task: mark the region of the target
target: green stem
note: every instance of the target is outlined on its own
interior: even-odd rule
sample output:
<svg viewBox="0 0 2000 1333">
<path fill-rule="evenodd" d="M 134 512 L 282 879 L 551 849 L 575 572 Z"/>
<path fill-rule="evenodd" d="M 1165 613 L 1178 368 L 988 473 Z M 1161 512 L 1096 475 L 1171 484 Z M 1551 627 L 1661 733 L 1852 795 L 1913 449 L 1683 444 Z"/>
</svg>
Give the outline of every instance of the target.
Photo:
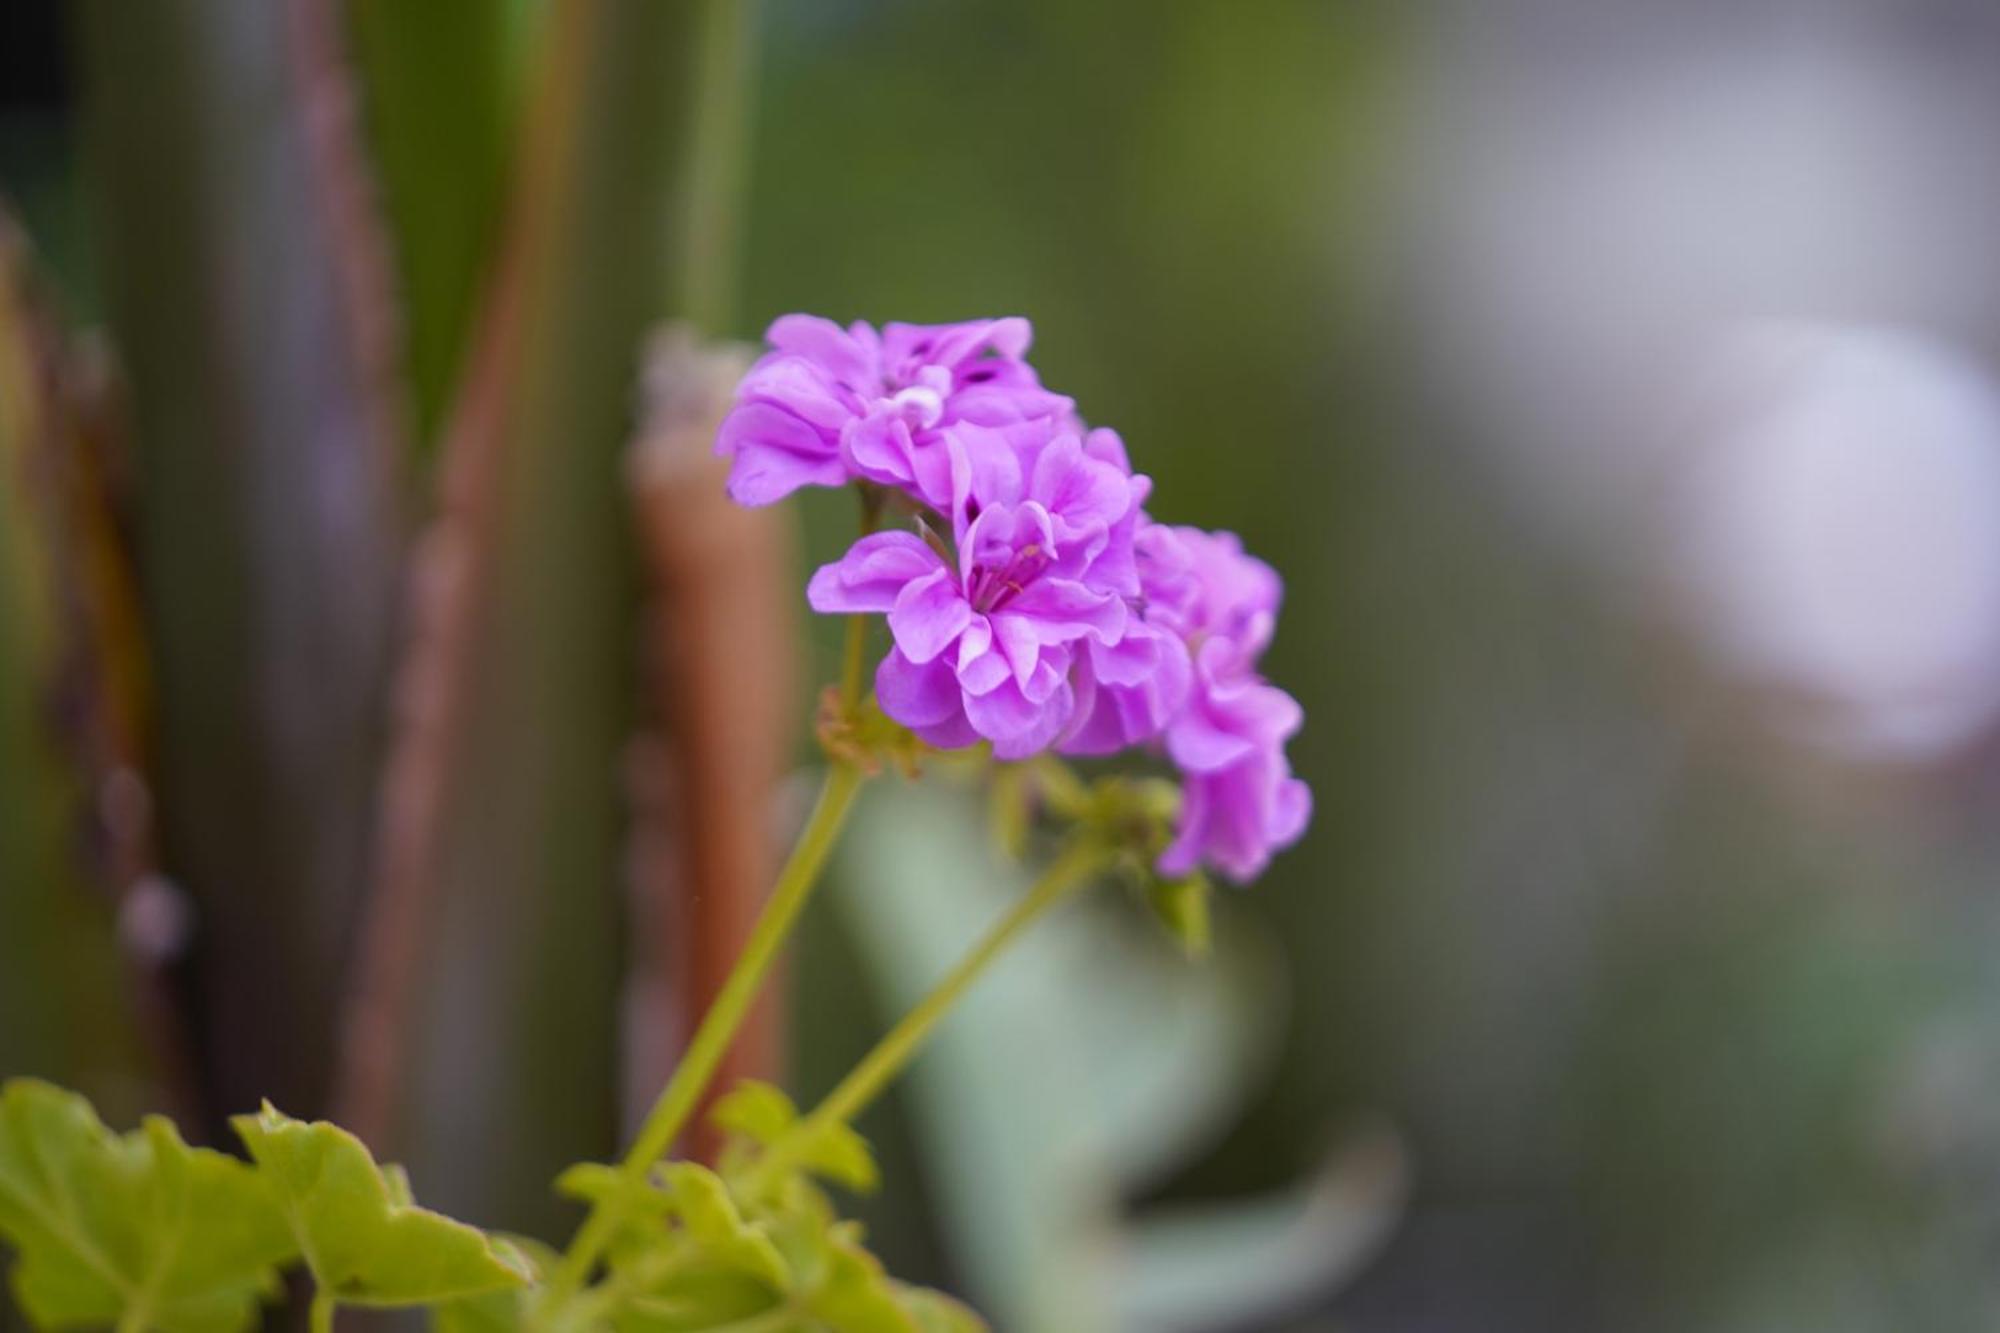
<svg viewBox="0 0 2000 1333">
<path fill-rule="evenodd" d="M 309 1322 L 310 1333 L 333 1333 L 335 1312 L 337 1301 L 333 1293 L 323 1288 L 315 1290 L 310 1307 Z"/>
<path fill-rule="evenodd" d="M 848 616 L 847 623 L 841 694 L 842 706 L 850 717 L 858 707 L 863 696 L 868 628 L 868 616 L 860 614 Z"/>
<path fill-rule="evenodd" d="M 1105 849 L 1091 842 L 1078 842 L 1065 851 L 1034 886 L 1000 918 L 957 964 L 860 1062 L 822 1102 L 769 1151 L 748 1182 L 747 1192 L 755 1193 L 792 1165 L 814 1131 L 834 1123 L 850 1123 L 906 1068 L 938 1024 L 1000 954 L 1035 921 L 1074 890 L 1089 882 L 1108 863 Z"/>
<path fill-rule="evenodd" d="M 834 763 L 816 805 L 736 963 L 643 1124 L 621 1167 L 627 1178 L 636 1182 L 672 1147 L 718 1067 L 817 880 L 864 778 L 851 764 Z M 599 1205 L 587 1220 L 549 1281 L 548 1308 L 560 1306 L 583 1285 L 618 1227 L 615 1210 Z"/>
</svg>

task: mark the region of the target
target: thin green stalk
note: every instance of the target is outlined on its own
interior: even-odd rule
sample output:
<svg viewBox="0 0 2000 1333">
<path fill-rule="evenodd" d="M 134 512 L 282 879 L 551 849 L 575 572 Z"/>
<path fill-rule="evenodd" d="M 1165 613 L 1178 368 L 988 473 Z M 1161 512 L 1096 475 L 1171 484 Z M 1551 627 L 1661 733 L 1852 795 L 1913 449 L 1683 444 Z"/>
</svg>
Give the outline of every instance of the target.
<svg viewBox="0 0 2000 1333">
<path fill-rule="evenodd" d="M 335 1312 L 337 1300 L 331 1291 L 322 1288 L 316 1290 L 310 1306 L 309 1323 L 310 1333 L 333 1333 Z"/>
<path fill-rule="evenodd" d="M 1105 850 L 1087 841 L 1073 844 L 946 975 L 785 1138 L 774 1145 L 751 1178 L 747 1188 L 752 1194 L 797 1162 L 795 1157 L 816 1130 L 833 1123 L 850 1123 L 907 1067 L 936 1027 L 993 962 L 1027 928 L 1070 893 L 1090 881 L 1108 863 Z"/>
<path fill-rule="evenodd" d="M 851 716 L 863 698 L 868 628 L 868 616 L 860 614 L 849 615 L 847 622 L 841 696 L 843 708 Z"/>
<path fill-rule="evenodd" d="M 813 812 L 756 923 L 742 953 L 646 1119 L 621 1168 L 628 1178 L 636 1181 L 671 1148 L 720 1064 L 819 876 L 864 778 L 852 764 L 834 763 Z M 578 1290 L 601 1257 L 617 1226 L 616 1212 L 601 1205 L 592 1212 L 552 1277 L 548 1297 L 552 1309 Z"/>
</svg>

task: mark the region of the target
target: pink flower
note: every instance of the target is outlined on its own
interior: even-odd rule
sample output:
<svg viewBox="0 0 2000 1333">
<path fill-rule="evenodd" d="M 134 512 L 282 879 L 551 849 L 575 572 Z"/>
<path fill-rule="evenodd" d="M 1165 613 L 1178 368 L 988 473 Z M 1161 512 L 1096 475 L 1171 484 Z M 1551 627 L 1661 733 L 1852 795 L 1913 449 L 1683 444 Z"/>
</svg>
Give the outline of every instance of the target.
<svg viewBox="0 0 2000 1333">
<path fill-rule="evenodd" d="M 1304 720 L 1297 702 L 1257 674 L 1257 661 L 1272 638 L 1283 582 L 1268 565 L 1245 554 L 1236 535 L 1147 524 L 1136 536 L 1145 623 L 1187 645 L 1193 673 L 1184 704 L 1165 726 L 1166 751 L 1183 773 L 1183 805 L 1175 839 L 1159 861 L 1162 874 L 1184 876 L 1205 862 L 1239 884 L 1256 878 L 1276 851 L 1301 837 L 1312 812 L 1309 788 L 1293 776 L 1283 748 Z M 1103 691 L 1130 712 L 1134 687 L 1108 683 Z"/>
<path fill-rule="evenodd" d="M 862 539 L 840 560 L 817 571 L 808 589 L 809 602 L 822 613 L 886 612 L 895 646 L 877 669 L 877 697 L 884 711 L 930 743 L 948 749 L 990 739 L 999 758 L 1021 758 L 1047 748 L 1063 734 L 1076 713 L 1071 674 L 1079 652 L 1120 642 L 1128 627 L 1127 601 L 1139 591 L 1131 543 L 1148 483 L 1089 453 L 1075 434 L 1046 419 L 1008 432 L 969 426 L 949 432 L 955 558 L 910 531 L 881 532 Z"/>
<path fill-rule="evenodd" d="M 715 447 L 733 461 L 728 490 L 741 504 L 766 505 L 801 487 L 865 481 L 901 491 L 924 513 L 911 528 L 870 534 L 811 578 L 808 600 L 821 613 L 884 613 L 894 645 L 876 669 L 876 697 L 883 712 L 937 748 L 990 742 L 996 757 L 1013 761 L 1053 748 L 1072 755 L 1106 755 L 1142 745 L 1164 753 L 1183 773 L 1181 815 L 1157 869 L 1181 877 L 1205 866 L 1245 883 L 1302 834 L 1311 815 L 1310 790 L 1293 775 L 1284 748 L 1303 720 L 1299 705 L 1258 673 L 1282 597 L 1282 580 L 1231 534 L 1155 524 L 1143 512 L 1152 482 L 1133 472 L 1118 434 L 1084 427 L 1070 399 L 1044 389 L 1024 358 L 1032 335 L 1025 319 L 1009 318 L 938 326 L 837 324 L 793 314 L 770 326 L 770 351 L 747 374 Z"/>
<path fill-rule="evenodd" d="M 844 330 L 826 319 L 795 313 L 776 320 L 766 334 L 772 350 L 748 372 L 717 438 L 716 452 L 733 460 L 728 490 L 740 504 L 769 505 L 805 485 L 841 486 L 857 477 L 900 488 L 941 510 L 950 499 L 951 471 L 941 432 L 954 424 L 1001 425 L 1036 417 L 1069 415 L 1072 400 L 1045 390 L 1023 358 L 1032 338 L 1028 320 L 1011 318 L 932 326 L 891 323 L 879 331 L 861 321 Z"/>
</svg>

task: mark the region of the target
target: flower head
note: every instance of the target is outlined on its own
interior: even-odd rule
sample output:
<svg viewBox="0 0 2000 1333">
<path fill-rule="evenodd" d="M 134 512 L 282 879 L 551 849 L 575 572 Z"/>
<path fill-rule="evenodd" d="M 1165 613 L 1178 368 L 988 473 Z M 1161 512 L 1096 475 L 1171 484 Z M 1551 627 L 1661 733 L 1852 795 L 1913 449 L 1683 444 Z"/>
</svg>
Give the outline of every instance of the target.
<svg viewBox="0 0 2000 1333">
<path fill-rule="evenodd" d="M 1187 646 L 1192 676 L 1183 705 L 1164 728 L 1167 752 L 1183 773 L 1183 805 L 1175 839 L 1159 861 L 1163 874 L 1184 876 L 1205 862 L 1240 883 L 1257 877 L 1274 851 L 1297 840 L 1310 818 L 1310 790 L 1292 774 L 1283 746 L 1304 720 L 1297 702 L 1257 674 L 1257 662 L 1272 637 L 1283 584 L 1270 566 L 1246 554 L 1235 534 L 1148 525 L 1137 536 L 1145 622 Z"/>
<path fill-rule="evenodd" d="M 933 326 L 892 323 L 879 330 L 859 321 L 845 329 L 817 316 L 787 315 L 774 322 L 766 334 L 771 350 L 752 367 L 739 388 L 736 405 L 721 427 L 715 449 L 734 463 L 728 484 L 732 497 L 747 505 L 769 504 L 806 485 L 839 486 L 860 478 L 899 488 L 940 509 L 949 498 L 952 470 L 941 432 L 960 421 L 990 426 L 1071 412 L 1071 400 L 1043 389 L 1023 358 L 1033 335 L 1026 319 L 1010 318 Z"/>
<path fill-rule="evenodd" d="M 1070 399 L 1045 389 L 1025 359 L 1031 329 L 1018 317 L 938 326 L 837 324 L 796 314 L 771 325 L 768 352 L 746 375 L 716 445 L 732 462 L 729 491 L 741 504 L 768 504 L 803 486 L 871 482 L 903 497 L 889 509 L 911 517 L 909 526 L 867 535 L 812 577 L 807 598 L 821 613 L 884 613 L 894 645 L 875 671 L 879 709 L 929 746 L 957 749 L 986 740 L 1003 761 L 1048 751 L 1101 756 L 1141 746 L 1166 754 L 1182 773 L 1179 820 L 1156 868 L 1177 879 L 1208 866 L 1241 883 L 1258 875 L 1274 852 L 1300 837 L 1311 814 L 1310 792 L 1292 773 L 1284 746 L 1303 721 L 1299 705 L 1258 673 L 1282 597 L 1281 579 L 1231 534 L 1155 524 L 1144 512 L 1152 481 L 1134 472 L 1117 433 L 1083 426 Z"/>
<path fill-rule="evenodd" d="M 1116 645 L 1127 631 L 1129 599 L 1139 591 L 1131 541 L 1149 483 L 1086 451 L 1083 441 L 1052 419 L 1005 431 L 973 427 L 948 433 L 953 493 L 949 508 L 956 550 L 948 556 L 940 542 L 900 530 L 871 535 L 815 575 L 807 592 L 814 609 L 826 612 L 886 611 L 894 646 L 877 671 L 877 696 L 885 712 L 933 744 L 950 748 L 988 739 L 1001 758 L 1020 758 L 1046 748 L 1066 730 L 1076 711 L 1071 669 L 1088 644 Z"/>
</svg>

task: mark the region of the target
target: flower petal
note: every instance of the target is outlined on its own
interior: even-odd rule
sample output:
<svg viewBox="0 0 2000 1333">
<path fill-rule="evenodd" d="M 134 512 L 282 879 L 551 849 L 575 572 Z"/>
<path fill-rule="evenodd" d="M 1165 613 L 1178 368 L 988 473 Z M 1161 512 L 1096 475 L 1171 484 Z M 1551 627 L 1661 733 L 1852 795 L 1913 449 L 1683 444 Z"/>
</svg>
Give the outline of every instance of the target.
<svg viewBox="0 0 2000 1333">
<path fill-rule="evenodd" d="M 965 714 L 978 731 L 993 742 L 996 758 L 1019 759 L 1043 750 L 1062 732 L 1074 710 L 1074 696 L 1065 682 L 1050 697 L 1039 703 L 1029 699 L 1011 679 L 985 695 L 964 695 Z"/>
<path fill-rule="evenodd" d="M 1213 773 L 1248 759 L 1258 753 L 1256 741 L 1211 716 L 1207 708 L 1198 703 L 1183 712 L 1168 728 L 1166 734 L 1168 751 L 1176 764 L 1192 773 Z"/>
<path fill-rule="evenodd" d="M 823 367 L 803 357 L 787 354 L 771 354 L 761 359 L 745 376 L 736 393 L 740 402 L 760 401 L 783 408 L 809 423 L 827 437 L 836 439 L 843 425 L 855 416 L 861 404 L 853 390 L 843 390 Z"/>
<path fill-rule="evenodd" d="M 766 340 L 775 350 L 800 356 L 821 366 L 850 387 L 866 391 L 879 391 L 881 372 L 879 353 L 872 347 L 873 332 L 858 324 L 853 330 L 844 330 L 830 320 L 800 313 L 779 317 L 767 330 Z"/>
<path fill-rule="evenodd" d="M 966 628 L 972 617 L 972 610 L 949 571 L 940 566 L 931 573 L 910 582 L 903 588 L 888 616 L 889 626 L 899 649 L 915 662 L 926 663 L 938 657 Z"/>
<path fill-rule="evenodd" d="M 1031 623 L 1038 641 L 1045 643 L 1067 642 L 1091 635 L 1106 643 L 1115 642 L 1124 634 L 1127 622 L 1127 608 L 1121 598 L 1071 580 L 1045 577 L 1033 581 L 1006 603 L 1007 614 Z"/>
<path fill-rule="evenodd" d="M 960 638 L 957 662 L 957 674 L 962 685 L 970 693 L 983 694 L 991 691 L 1012 674 L 1010 665 L 1004 654 L 997 649 L 990 616 L 975 614 Z"/>
<path fill-rule="evenodd" d="M 877 699 L 885 714 L 905 726 L 915 729 L 938 726 L 961 714 L 961 690 L 948 665 L 940 660 L 925 664 L 914 663 L 899 649 L 892 649 L 879 665 L 875 680 Z"/>
<path fill-rule="evenodd" d="M 847 471 L 833 446 L 812 425 L 782 408 L 763 402 L 740 403 L 728 414 L 718 432 L 715 453 L 734 459 L 727 487 L 733 499 L 747 506 L 769 505 L 805 485 L 839 486 L 847 481 Z"/>
<path fill-rule="evenodd" d="M 830 614 L 892 611 L 905 587 L 931 573 L 944 571 L 940 556 L 913 533 L 894 530 L 872 534 L 857 541 L 839 561 L 823 566 L 813 575 L 808 588 L 808 601 L 814 610 Z"/>
</svg>

